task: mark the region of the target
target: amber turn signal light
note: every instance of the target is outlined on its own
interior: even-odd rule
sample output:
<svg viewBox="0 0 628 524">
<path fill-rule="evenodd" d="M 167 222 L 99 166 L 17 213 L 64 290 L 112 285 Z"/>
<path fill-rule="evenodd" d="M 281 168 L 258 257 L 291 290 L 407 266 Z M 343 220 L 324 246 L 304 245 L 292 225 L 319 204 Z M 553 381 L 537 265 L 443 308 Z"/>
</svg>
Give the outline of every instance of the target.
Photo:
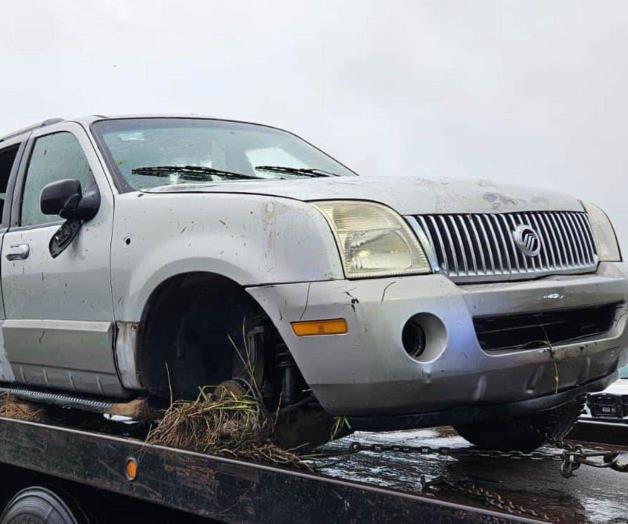
<svg viewBox="0 0 628 524">
<path fill-rule="evenodd" d="M 133 458 L 128 458 L 125 465 L 125 473 L 126 477 L 129 481 L 133 481 L 137 478 L 139 466 L 137 460 Z"/>
<path fill-rule="evenodd" d="M 300 321 L 291 323 L 294 333 L 298 336 L 336 335 L 345 334 L 348 332 L 348 327 L 345 319 L 330 319 L 326 320 Z"/>
</svg>

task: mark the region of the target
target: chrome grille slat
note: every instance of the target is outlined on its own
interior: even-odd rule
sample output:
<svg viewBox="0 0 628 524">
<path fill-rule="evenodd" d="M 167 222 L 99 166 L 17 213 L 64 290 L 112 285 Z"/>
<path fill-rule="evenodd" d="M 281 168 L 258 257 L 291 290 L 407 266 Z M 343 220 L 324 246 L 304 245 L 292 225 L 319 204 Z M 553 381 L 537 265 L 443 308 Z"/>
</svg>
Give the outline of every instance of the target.
<svg viewBox="0 0 628 524">
<path fill-rule="evenodd" d="M 444 245 L 440 231 L 435 220 L 434 216 L 428 216 L 436 232 L 436 236 L 438 241 L 438 246 L 440 247 L 440 251 L 441 252 L 437 251 L 437 255 L 441 264 L 442 269 L 449 275 L 449 266 Z"/>
<path fill-rule="evenodd" d="M 501 252 L 503 251 L 499 247 L 497 238 L 493 224 L 489 216 L 484 214 L 479 216 L 485 221 L 491 234 L 491 238 L 492 238 L 495 249 L 498 266 L 499 270 L 503 273 L 504 265 Z"/>
<path fill-rule="evenodd" d="M 582 240 L 582 236 L 581 232 L 578 232 L 578 229 L 571 213 L 567 213 L 565 216 L 569 223 L 570 223 L 572 232 L 576 239 L 576 243 L 579 254 L 579 259 L 578 261 L 581 266 L 586 266 L 586 255 L 583 244 Z"/>
<path fill-rule="evenodd" d="M 576 214 L 577 219 L 581 225 L 586 242 L 588 247 L 589 257 L 589 262 L 594 264 L 595 258 L 595 250 L 594 243 L 593 239 L 590 234 L 589 224 L 588 220 L 580 214 Z"/>
<path fill-rule="evenodd" d="M 467 215 L 466 217 L 471 227 L 472 232 L 476 242 L 478 247 L 482 245 L 480 241 L 479 235 L 475 224 L 473 220 L 473 215 Z M 479 253 L 481 262 L 481 273 L 487 275 L 487 268 L 484 250 L 478 249 Z M 472 249 L 476 249 L 471 243 Z M 480 274 L 480 271 L 477 272 Z"/>
<path fill-rule="evenodd" d="M 562 269 L 568 266 L 565 261 L 563 252 L 560 248 L 560 240 L 558 236 L 552 220 L 550 215 L 539 215 L 545 223 L 548 230 L 552 238 L 552 244 L 556 257 L 556 270 Z"/>
<path fill-rule="evenodd" d="M 482 220 L 482 215 L 476 215 L 474 217 L 479 224 L 482 235 L 485 243 L 484 244 L 488 253 L 488 258 L 490 262 L 491 266 L 491 270 L 493 274 L 496 274 L 496 268 L 492 250 L 488 236 Z"/>
<path fill-rule="evenodd" d="M 520 221 L 523 225 L 526 225 L 531 226 L 531 225 L 526 215 L 518 215 L 518 217 Z M 537 269 L 537 257 L 531 257 L 533 258 L 529 258 L 532 267 L 531 271 L 536 271 Z"/>
<path fill-rule="evenodd" d="M 560 244 L 561 250 L 562 265 L 563 269 L 567 268 L 571 264 L 569 264 L 566 246 L 563 239 L 564 237 L 564 231 L 561 235 L 559 224 L 555 216 L 555 213 L 551 213 L 547 215 L 552 222 L 554 226 L 554 231 L 555 235 L 558 239 Z"/>
<path fill-rule="evenodd" d="M 416 223 L 422 228 L 438 262 L 440 271 L 455 280 L 464 281 L 519 278 L 534 278 L 538 276 L 557 273 L 570 273 L 594 271 L 598 261 L 588 216 L 585 212 L 558 211 L 552 212 L 485 213 L 477 214 L 440 214 L 416 216 Z M 540 249 L 536 256 L 525 255 L 515 242 L 514 232 L 518 226 L 528 226 L 536 232 Z"/>
<path fill-rule="evenodd" d="M 450 266 L 453 265 L 454 269 L 457 274 L 460 274 L 458 260 L 456 252 L 456 247 L 453 241 L 451 236 L 450 229 L 445 222 L 445 218 L 442 214 L 438 217 L 445 233 L 445 237 L 444 237 L 447 241 L 450 248 L 451 256 L 450 258 L 451 260 Z M 445 249 L 448 257 L 450 256 Z"/>
<path fill-rule="evenodd" d="M 557 214 L 557 219 L 562 229 L 565 234 L 566 244 L 569 253 L 570 263 L 573 267 L 577 266 L 577 261 L 576 257 L 574 253 L 575 249 L 575 242 L 566 224 L 565 218 L 563 214 Z"/>
<path fill-rule="evenodd" d="M 590 246 L 589 246 L 585 229 L 577 214 L 573 212 L 572 218 L 582 242 L 582 247 L 584 254 L 584 261 L 585 265 L 590 264 L 592 260 Z"/>
<path fill-rule="evenodd" d="M 532 213 L 529 217 L 529 224 L 536 232 L 537 230 L 541 245 L 541 250 L 539 256 L 539 262 L 542 269 L 548 270 L 550 267 L 549 255 L 549 251 L 545 245 L 544 234 L 543 230 L 540 227 L 538 222 Z"/>
<path fill-rule="evenodd" d="M 522 261 L 525 272 L 528 272 L 529 270 L 527 257 L 523 256 L 520 251 L 515 245 L 515 255 L 517 259 Z M 519 224 L 520 226 L 520 218 L 516 215 L 508 215 L 511 221 L 512 228 L 511 231 L 514 231 Z"/>
<path fill-rule="evenodd" d="M 464 273 L 468 273 L 468 264 L 466 256 L 466 250 L 461 236 L 454 217 L 450 215 L 448 217 L 455 235 L 456 241 L 459 247 L 463 264 L 464 269 Z"/>
<path fill-rule="evenodd" d="M 557 268 L 555 255 L 551 239 L 546 226 L 544 217 L 542 215 L 536 216 L 537 215 L 532 215 L 534 221 L 537 226 L 540 224 L 541 227 L 539 229 L 543 231 L 542 237 L 542 241 L 548 263 L 548 268 L 554 270 Z M 549 257 L 551 257 L 551 264 L 549 261 Z"/>
<path fill-rule="evenodd" d="M 433 238 L 424 216 L 418 216 L 416 217 L 420 224 L 421 228 L 427 236 L 429 243 L 433 250 L 436 256 L 434 239 Z M 434 268 L 440 271 L 440 267 L 438 268 Z"/>
<path fill-rule="evenodd" d="M 473 270 L 475 274 L 478 274 L 478 269 L 477 260 L 475 255 L 475 251 L 473 248 L 473 246 L 469 232 L 465 222 L 461 215 L 458 215 L 454 218 L 457 218 L 464 231 L 466 241 L 470 251 L 471 257 L 473 264 Z"/>
<path fill-rule="evenodd" d="M 512 266 L 510 252 L 503 232 L 498 218 L 494 215 L 487 215 L 495 224 L 495 229 L 497 230 L 499 237 L 501 241 L 501 247 L 500 251 L 504 253 L 507 263 L 507 272 L 510 273 L 512 272 Z"/>
<path fill-rule="evenodd" d="M 511 231 L 508 226 L 506 216 L 502 214 L 498 215 L 502 220 L 505 232 L 507 236 L 510 240 L 511 247 L 513 255 L 514 260 L 517 267 L 517 274 L 521 271 L 518 255 L 517 257 L 517 248 L 514 242 L 513 235 L 509 232 Z"/>
</svg>

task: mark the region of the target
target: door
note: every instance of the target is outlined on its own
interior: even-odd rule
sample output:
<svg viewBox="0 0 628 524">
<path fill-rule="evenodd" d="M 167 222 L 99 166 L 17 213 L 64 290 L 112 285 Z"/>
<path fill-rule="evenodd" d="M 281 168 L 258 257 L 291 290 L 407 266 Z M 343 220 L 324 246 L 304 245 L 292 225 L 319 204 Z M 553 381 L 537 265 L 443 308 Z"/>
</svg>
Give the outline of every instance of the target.
<svg viewBox="0 0 628 524">
<path fill-rule="evenodd" d="M 10 222 L 10 206 L 6 196 L 11 194 L 9 187 L 9 181 L 14 180 L 19 162 L 19 159 L 24 148 L 24 143 L 14 139 L 12 144 L 10 139 L 8 143 L 3 141 L 0 151 L 0 249 L 1 251 L 2 240 Z M 15 378 L 12 368 L 8 360 L 5 348 L 1 328 L 0 331 L 0 382 L 13 382 Z M 5 319 L 4 304 L 0 286 L 0 329 L 3 325 Z"/>
<path fill-rule="evenodd" d="M 109 263 L 113 218 L 113 193 L 86 132 L 76 123 L 65 123 L 54 127 L 54 132 L 48 128 L 39 130 L 31 135 L 17 179 L 11 214 L 11 224 L 3 239 L 1 263 L 2 285 L 6 319 L 2 328 L 6 352 L 17 383 L 110 396 L 121 396 L 123 392 L 116 370 L 114 355 L 114 325 Z M 101 196 L 101 206 L 93 219 L 83 224 L 76 238 L 57 258 L 51 257 L 48 243 L 64 221 L 58 217 L 41 214 L 40 193 L 45 184 L 62 179 L 78 179 L 83 189 L 96 183 Z"/>
</svg>

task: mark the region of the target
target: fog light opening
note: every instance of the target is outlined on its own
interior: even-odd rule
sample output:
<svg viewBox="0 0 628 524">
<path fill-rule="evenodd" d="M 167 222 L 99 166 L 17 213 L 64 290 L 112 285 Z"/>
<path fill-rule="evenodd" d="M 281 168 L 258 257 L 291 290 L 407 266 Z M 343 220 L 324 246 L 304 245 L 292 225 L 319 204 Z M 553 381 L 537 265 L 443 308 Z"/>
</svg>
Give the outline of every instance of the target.
<svg viewBox="0 0 628 524">
<path fill-rule="evenodd" d="M 426 334 L 424 329 L 417 319 L 411 318 L 405 325 L 402 332 L 402 342 L 405 350 L 411 358 L 418 359 L 424 352 L 426 348 L 427 340 Z"/>
</svg>

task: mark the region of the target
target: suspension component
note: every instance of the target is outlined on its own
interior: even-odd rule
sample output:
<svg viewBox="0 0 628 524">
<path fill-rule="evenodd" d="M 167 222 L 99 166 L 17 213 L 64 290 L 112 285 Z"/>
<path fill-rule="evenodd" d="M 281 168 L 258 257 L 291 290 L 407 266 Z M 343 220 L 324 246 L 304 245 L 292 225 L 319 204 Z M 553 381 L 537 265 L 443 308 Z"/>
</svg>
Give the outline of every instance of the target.
<svg viewBox="0 0 628 524">
<path fill-rule="evenodd" d="M 283 343 L 277 346 L 277 352 L 275 356 L 275 363 L 281 374 L 281 407 L 285 407 L 294 403 L 298 400 L 298 385 L 299 373 L 295 362 L 286 345 Z"/>
</svg>

